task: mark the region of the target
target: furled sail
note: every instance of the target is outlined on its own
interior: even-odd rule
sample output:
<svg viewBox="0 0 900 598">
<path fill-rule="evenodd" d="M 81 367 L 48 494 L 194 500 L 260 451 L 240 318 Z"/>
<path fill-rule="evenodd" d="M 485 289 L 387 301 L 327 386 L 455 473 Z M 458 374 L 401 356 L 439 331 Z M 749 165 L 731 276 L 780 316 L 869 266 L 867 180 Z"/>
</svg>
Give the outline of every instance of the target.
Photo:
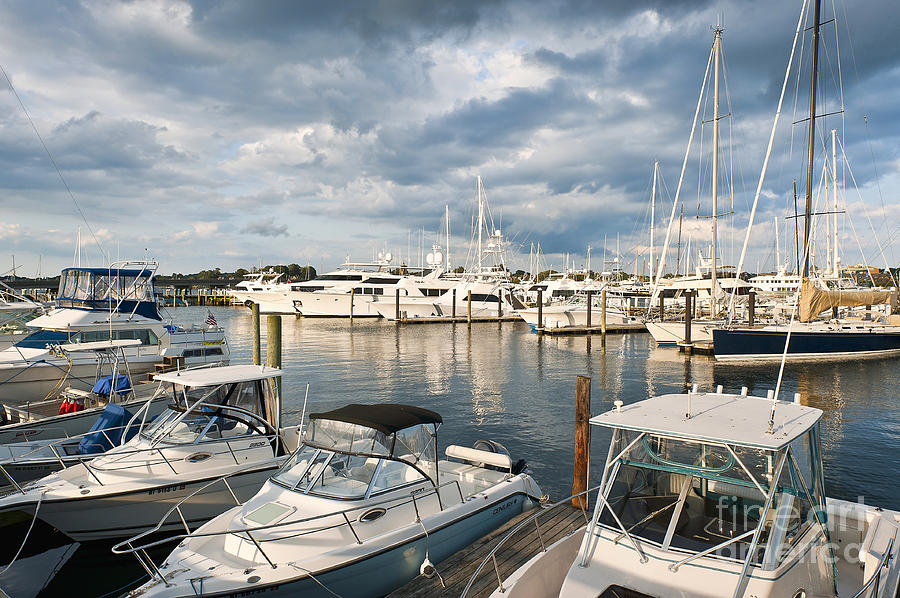
<svg viewBox="0 0 900 598">
<path fill-rule="evenodd" d="M 862 306 L 889 303 L 891 298 L 891 292 L 887 290 L 827 290 L 819 288 L 809 278 L 804 278 L 801 286 L 800 305 L 800 321 L 809 322 L 816 318 L 822 312 L 837 306 Z"/>
</svg>

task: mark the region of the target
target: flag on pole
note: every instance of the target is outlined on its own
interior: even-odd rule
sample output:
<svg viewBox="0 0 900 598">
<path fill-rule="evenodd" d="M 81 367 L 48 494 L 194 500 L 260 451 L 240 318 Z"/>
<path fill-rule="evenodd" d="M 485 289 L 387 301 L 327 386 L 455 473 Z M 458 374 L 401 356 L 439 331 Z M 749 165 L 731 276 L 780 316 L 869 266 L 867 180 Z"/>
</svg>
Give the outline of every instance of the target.
<svg viewBox="0 0 900 598">
<path fill-rule="evenodd" d="M 217 325 L 217 321 L 209 309 L 208 310 L 208 315 L 205 322 L 208 327 L 216 327 Z"/>
</svg>

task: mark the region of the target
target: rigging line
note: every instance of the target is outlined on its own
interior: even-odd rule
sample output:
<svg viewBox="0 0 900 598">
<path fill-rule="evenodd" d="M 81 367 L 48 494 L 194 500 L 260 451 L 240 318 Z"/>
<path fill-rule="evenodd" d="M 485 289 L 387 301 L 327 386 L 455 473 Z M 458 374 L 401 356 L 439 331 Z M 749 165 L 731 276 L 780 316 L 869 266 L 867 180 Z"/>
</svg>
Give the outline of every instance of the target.
<svg viewBox="0 0 900 598">
<path fill-rule="evenodd" d="M 876 245 L 888 271 L 890 273 L 890 265 L 885 255 L 883 246 L 879 240 L 864 202 L 862 198 L 860 190 L 846 156 L 846 151 L 842 140 L 839 140 L 842 154 L 845 158 L 844 163 L 856 190 L 862 206 L 863 212 L 872 230 Z M 847 219 L 850 223 L 852 229 L 852 221 L 847 213 Z M 896 286 L 897 283 L 892 274 L 890 274 L 892 280 Z M 865 255 L 863 257 L 865 261 Z M 874 286 L 874 280 L 872 282 Z"/>
<path fill-rule="evenodd" d="M 78 212 L 87 227 L 101 254 L 101 258 L 105 258 L 104 251 L 91 226 L 74 196 L 70 188 L 57 164 L 44 141 L 23 102 L 12 83 L 10 77 L 0 63 L 0 70 L 28 120 L 59 177 Z"/>
</svg>

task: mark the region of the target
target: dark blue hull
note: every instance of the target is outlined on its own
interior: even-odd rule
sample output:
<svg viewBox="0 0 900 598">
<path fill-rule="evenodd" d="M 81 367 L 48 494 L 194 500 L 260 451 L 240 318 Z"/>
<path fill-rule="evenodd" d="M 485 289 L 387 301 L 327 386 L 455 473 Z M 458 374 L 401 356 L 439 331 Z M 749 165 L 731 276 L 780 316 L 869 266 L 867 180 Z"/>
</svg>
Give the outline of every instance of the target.
<svg viewBox="0 0 900 598">
<path fill-rule="evenodd" d="M 870 331 L 829 330 L 807 331 L 792 331 L 788 351 L 788 358 L 793 360 L 806 359 L 834 359 L 868 357 L 882 357 L 894 354 L 900 354 L 900 329 L 879 330 L 875 328 Z M 784 350 L 787 330 L 744 329 L 715 329 L 713 333 L 714 353 L 717 360 L 752 360 L 781 359 Z"/>
</svg>

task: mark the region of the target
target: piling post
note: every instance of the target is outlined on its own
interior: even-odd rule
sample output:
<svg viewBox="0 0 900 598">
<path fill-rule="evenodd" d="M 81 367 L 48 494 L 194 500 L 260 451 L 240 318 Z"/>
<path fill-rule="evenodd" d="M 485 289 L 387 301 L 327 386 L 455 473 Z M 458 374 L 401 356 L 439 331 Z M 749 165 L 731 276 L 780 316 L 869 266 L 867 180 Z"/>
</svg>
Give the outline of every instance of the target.
<svg viewBox="0 0 900 598">
<path fill-rule="evenodd" d="M 503 288 L 498 288 L 497 296 L 498 300 L 498 304 L 497 313 L 498 319 L 502 317 L 503 313 L 502 308 Z"/>
<path fill-rule="evenodd" d="M 601 292 L 601 334 L 604 335 L 607 333 L 607 290 L 603 289 Z"/>
<path fill-rule="evenodd" d="M 575 455 L 572 494 L 578 494 L 587 490 L 588 470 L 590 438 L 590 427 L 589 422 L 591 415 L 590 410 L 591 378 L 586 376 L 577 376 L 576 382 L 575 405 Z M 588 506 L 588 499 L 587 494 L 573 498 L 573 506 L 586 510 Z"/>
<path fill-rule="evenodd" d="M 589 290 L 586 293 L 587 297 L 587 301 L 586 324 L 586 328 L 590 328 L 592 323 L 591 320 L 591 311 L 592 295 L 593 291 Z"/>
<path fill-rule="evenodd" d="M 689 291 L 684 292 L 685 304 L 685 329 L 683 342 L 687 344 L 691 343 L 691 323 L 693 307 L 693 293 Z"/>
<path fill-rule="evenodd" d="M 354 295 L 355 289 L 351 287 L 350 292 L 350 299 L 349 314 L 350 320 L 352 323 L 353 318 L 354 304 Z"/>
<path fill-rule="evenodd" d="M 467 290 L 467 323 L 471 325 L 472 318 L 472 314 L 471 297 L 472 293 L 471 290 Z"/>
<path fill-rule="evenodd" d="M 282 365 L 282 320 L 280 315 L 269 315 L 267 318 L 267 366 L 281 369 Z M 279 399 L 282 395 L 282 380 L 280 375 L 276 380 Z"/>
<path fill-rule="evenodd" d="M 260 321 L 260 304 L 255 302 L 251 304 L 252 352 L 253 363 L 256 365 L 261 365 Z"/>
<path fill-rule="evenodd" d="M 401 314 L 399 302 L 400 296 L 400 290 L 398 287 L 395 291 L 395 321 L 399 323 Z"/>
<path fill-rule="evenodd" d="M 542 289 L 538 289 L 537 294 L 537 307 L 538 313 L 537 324 L 537 328 L 543 328 L 542 308 L 543 306 L 542 293 Z"/>
<path fill-rule="evenodd" d="M 755 322 L 755 303 L 756 295 L 755 291 L 751 290 L 748 294 L 748 325 L 753 326 Z"/>
<path fill-rule="evenodd" d="M 663 320 L 665 317 L 665 299 L 664 295 L 660 292 L 659 301 L 659 310 L 660 320 Z"/>
<path fill-rule="evenodd" d="M 453 290 L 452 288 L 452 301 L 451 316 L 455 321 L 456 315 L 456 309 L 457 291 L 455 287 Z"/>
</svg>

